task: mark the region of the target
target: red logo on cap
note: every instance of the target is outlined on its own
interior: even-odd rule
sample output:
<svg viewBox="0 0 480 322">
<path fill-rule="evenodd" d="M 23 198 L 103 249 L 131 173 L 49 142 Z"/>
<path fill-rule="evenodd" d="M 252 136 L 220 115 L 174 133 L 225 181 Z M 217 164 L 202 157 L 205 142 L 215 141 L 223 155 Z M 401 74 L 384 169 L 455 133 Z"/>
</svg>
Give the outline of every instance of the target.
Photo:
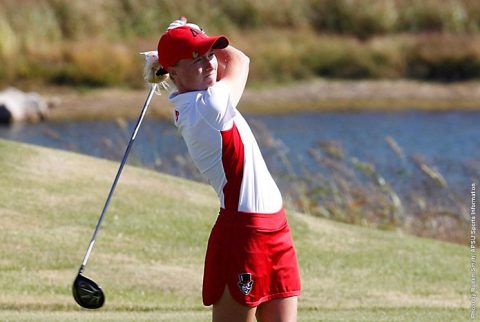
<svg viewBox="0 0 480 322">
<path fill-rule="evenodd" d="M 192 34 L 193 37 L 196 37 L 199 33 L 200 32 L 194 29 L 190 28 L 190 30 Z"/>
</svg>

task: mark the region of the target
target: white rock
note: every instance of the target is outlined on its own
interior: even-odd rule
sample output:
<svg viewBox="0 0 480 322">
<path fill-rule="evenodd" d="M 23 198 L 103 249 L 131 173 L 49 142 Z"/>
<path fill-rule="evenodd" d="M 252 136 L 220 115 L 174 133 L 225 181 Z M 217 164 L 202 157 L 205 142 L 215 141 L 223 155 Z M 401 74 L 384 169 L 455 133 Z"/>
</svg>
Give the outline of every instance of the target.
<svg viewBox="0 0 480 322">
<path fill-rule="evenodd" d="M 46 118 L 49 108 L 47 101 L 41 97 L 38 93 L 32 92 L 23 92 L 15 88 L 8 88 L 0 92 L 0 123 L 9 123 L 25 121 L 30 122 L 37 122 Z"/>
</svg>

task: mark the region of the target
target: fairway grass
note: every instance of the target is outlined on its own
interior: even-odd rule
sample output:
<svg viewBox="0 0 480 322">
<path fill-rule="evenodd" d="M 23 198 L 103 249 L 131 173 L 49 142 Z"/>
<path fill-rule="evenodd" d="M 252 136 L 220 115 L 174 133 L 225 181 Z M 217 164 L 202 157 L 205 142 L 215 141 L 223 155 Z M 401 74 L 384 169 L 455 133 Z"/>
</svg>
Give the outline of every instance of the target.
<svg viewBox="0 0 480 322">
<path fill-rule="evenodd" d="M 94 312 L 78 308 L 71 295 L 71 287 L 118 167 L 118 163 L 71 153 L 0 140 L 0 321 L 210 321 L 210 309 L 201 306 L 201 289 L 204 253 L 208 236 L 216 217 L 218 202 L 213 190 L 206 185 L 131 166 L 125 167 L 88 264 L 85 274 L 101 284 L 106 294 L 106 306 Z M 469 247 L 405 235 L 398 232 L 387 232 L 343 224 L 288 211 L 288 215 L 301 266 L 303 289 L 299 304 L 299 321 L 470 321 L 470 262 Z"/>
</svg>

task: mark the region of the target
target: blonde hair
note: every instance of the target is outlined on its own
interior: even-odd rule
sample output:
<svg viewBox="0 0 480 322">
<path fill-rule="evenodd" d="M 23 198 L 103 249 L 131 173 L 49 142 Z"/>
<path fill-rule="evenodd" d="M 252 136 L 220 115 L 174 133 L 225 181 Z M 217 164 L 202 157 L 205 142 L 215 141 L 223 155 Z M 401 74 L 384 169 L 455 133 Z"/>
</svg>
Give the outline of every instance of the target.
<svg viewBox="0 0 480 322">
<path fill-rule="evenodd" d="M 154 84 L 158 84 L 156 93 L 161 96 L 161 88 L 171 93 L 174 89 L 174 83 L 172 79 L 166 70 L 162 68 L 159 62 L 158 57 L 158 51 L 150 51 L 148 52 L 142 52 L 141 54 L 145 55 L 145 62 L 143 74 L 144 79 L 147 83 Z"/>
</svg>

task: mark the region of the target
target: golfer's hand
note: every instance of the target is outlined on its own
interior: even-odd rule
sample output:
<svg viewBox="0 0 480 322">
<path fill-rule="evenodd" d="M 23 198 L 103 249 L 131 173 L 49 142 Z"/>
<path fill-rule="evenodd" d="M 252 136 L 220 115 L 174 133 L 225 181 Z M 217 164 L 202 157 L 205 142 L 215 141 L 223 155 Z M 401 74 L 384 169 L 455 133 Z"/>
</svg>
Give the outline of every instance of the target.
<svg viewBox="0 0 480 322">
<path fill-rule="evenodd" d="M 169 26 L 167 29 L 168 30 L 169 30 L 184 26 L 187 26 L 191 28 L 199 31 L 203 33 L 204 32 L 202 28 L 201 29 L 198 25 L 191 23 L 187 23 L 187 18 L 183 16 L 178 19 L 173 21 Z"/>
<path fill-rule="evenodd" d="M 173 21 L 169 26 L 167 29 L 168 30 L 169 30 L 184 26 L 186 25 L 187 19 L 187 18 L 183 16 L 178 19 Z"/>
</svg>

